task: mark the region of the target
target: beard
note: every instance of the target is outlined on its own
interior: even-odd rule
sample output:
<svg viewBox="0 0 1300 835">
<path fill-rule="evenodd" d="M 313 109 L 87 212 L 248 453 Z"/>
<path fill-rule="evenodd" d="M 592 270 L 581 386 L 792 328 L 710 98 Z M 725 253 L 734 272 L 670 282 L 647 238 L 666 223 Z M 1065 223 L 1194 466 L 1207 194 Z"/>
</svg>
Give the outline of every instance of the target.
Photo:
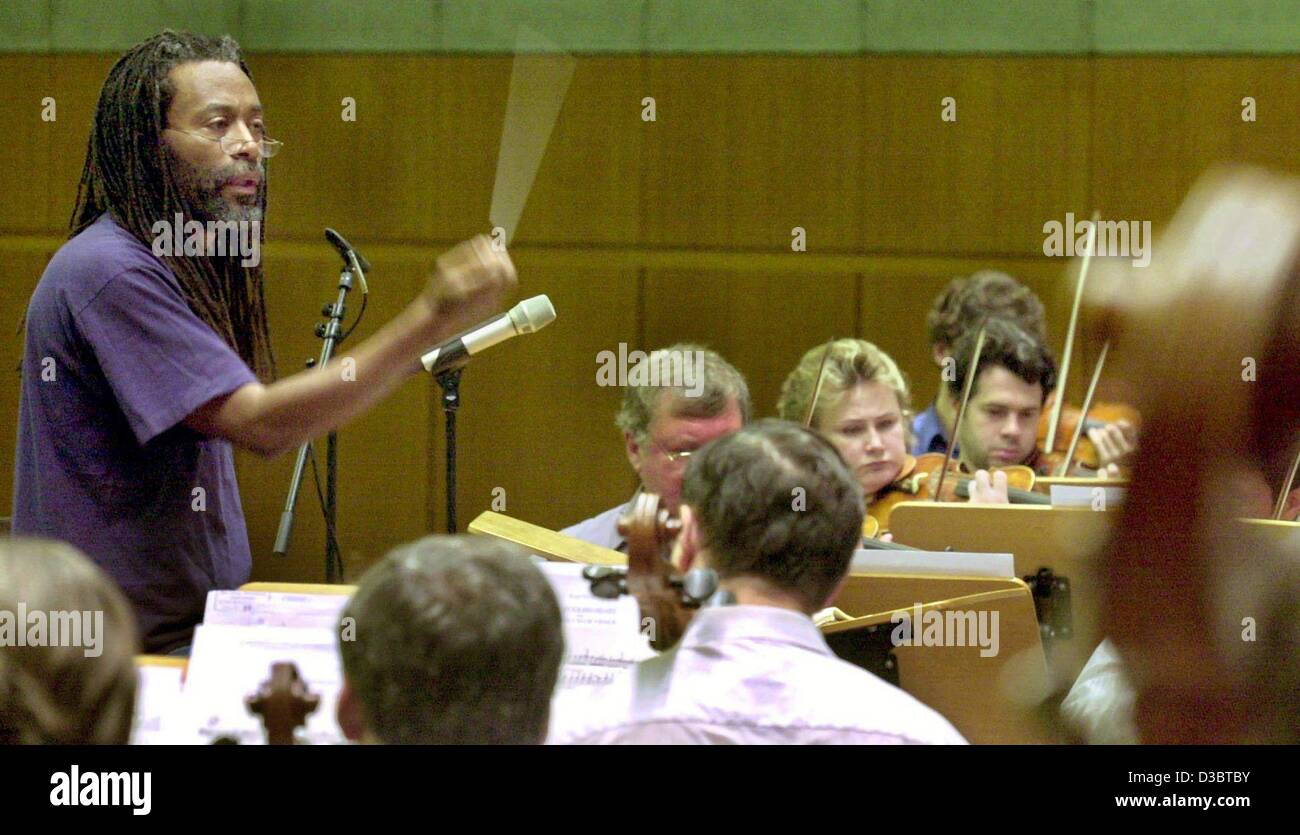
<svg viewBox="0 0 1300 835">
<path fill-rule="evenodd" d="M 265 170 L 261 164 L 252 165 L 236 161 L 216 169 L 200 168 L 178 157 L 169 146 L 164 146 L 167 162 L 181 191 L 184 202 L 201 221 L 261 221 L 263 216 L 262 203 L 265 185 Z M 262 174 L 261 185 L 255 195 L 239 195 L 233 203 L 222 194 L 223 186 L 232 178 L 253 173 Z"/>
</svg>

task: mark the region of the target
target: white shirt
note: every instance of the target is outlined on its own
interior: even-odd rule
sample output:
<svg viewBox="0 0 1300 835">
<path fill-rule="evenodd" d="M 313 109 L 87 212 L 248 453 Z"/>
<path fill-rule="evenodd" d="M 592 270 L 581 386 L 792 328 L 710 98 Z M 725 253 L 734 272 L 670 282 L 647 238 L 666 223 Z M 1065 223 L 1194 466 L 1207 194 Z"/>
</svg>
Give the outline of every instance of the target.
<svg viewBox="0 0 1300 835">
<path fill-rule="evenodd" d="M 553 716 L 551 742 L 579 744 L 959 744 L 966 742 L 947 720 L 900 689 L 834 655 L 808 615 L 771 606 L 736 605 L 701 609 L 675 649 L 637 665 L 628 677 L 601 690 L 597 697 L 576 689 L 557 699 Z"/>
<path fill-rule="evenodd" d="M 1108 638 L 1101 642 L 1088 661 L 1060 707 L 1061 716 L 1088 744 L 1138 744 L 1138 736 L 1134 720 L 1135 692 L 1127 677 L 1124 662 Z"/>
<path fill-rule="evenodd" d="M 563 529 L 559 533 L 607 548 L 619 551 L 626 551 L 626 539 L 617 531 L 617 524 L 620 518 L 626 514 L 631 505 L 631 501 L 610 509 L 590 518 Z"/>
</svg>

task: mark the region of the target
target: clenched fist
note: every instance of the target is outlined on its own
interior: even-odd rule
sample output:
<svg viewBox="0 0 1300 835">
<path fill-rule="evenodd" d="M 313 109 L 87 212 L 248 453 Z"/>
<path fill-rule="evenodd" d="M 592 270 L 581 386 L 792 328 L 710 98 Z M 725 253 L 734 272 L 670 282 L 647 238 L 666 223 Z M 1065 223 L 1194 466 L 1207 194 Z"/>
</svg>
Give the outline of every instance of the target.
<svg viewBox="0 0 1300 835">
<path fill-rule="evenodd" d="M 495 251 L 488 236 L 479 235 L 454 247 L 437 258 L 434 270 L 424 294 L 424 298 L 440 326 L 459 333 L 497 312 L 506 298 L 514 291 L 517 281 L 515 268 L 504 249 Z"/>
</svg>

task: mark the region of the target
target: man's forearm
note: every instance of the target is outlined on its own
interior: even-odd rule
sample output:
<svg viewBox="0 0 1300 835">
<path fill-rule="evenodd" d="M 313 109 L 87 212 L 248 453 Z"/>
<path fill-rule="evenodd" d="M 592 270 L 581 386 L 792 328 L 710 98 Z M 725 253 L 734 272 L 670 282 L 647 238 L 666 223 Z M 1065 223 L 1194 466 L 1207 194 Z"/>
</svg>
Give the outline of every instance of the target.
<svg viewBox="0 0 1300 835">
<path fill-rule="evenodd" d="M 183 421 L 187 427 L 202 434 L 222 438 L 266 456 L 275 456 L 339 427 L 377 403 L 420 369 L 420 354 L 453 336 L 461 327 L 497 311 L 516 283 L 515 269 L 504 251 L 496 250 L 486 236 L 478 236 L 453 248 L 439 257 L 428 287 L 419 297 L 369 339 L 330 361 L 326 366 L 305 371 L 269 385 L 250 383 L 200 406 Z"/>
<path fill-rule="evenodd" d="M 341 426 L 382 400 L 420 369 L 419 355 L 451 335 L 434 326 L 427 304 L 418 303 L 409 306 L 372 336 L 348 351 L 337 355 L 325 366 L 298 373 L 265 387 L 261 393 L 255 414 L 249 417 L 273 440 L 273 453 L 291 449 Z"/>
</svg>

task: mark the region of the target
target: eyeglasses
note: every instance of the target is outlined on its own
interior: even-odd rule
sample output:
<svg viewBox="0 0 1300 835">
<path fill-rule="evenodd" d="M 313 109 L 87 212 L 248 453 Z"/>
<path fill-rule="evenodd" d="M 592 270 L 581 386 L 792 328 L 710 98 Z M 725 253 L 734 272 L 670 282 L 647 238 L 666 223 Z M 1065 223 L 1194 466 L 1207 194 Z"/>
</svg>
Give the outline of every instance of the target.
<svg viewBox="0 0 1300 835">
<path fill-rule="evenodd" d="M 251 143 L 260 145 L 261 157 L 270 158 L 276 155 L 283 147 L 282 142 L 264 136 L 260 139 L 242 139 L 227 133 L 219 137 L 215 137 L 202 133 L 172 128 L 164 129 L 186 134 L 198 138 L 218 142 L 223 152 L 231 156 L 235 155 L 246 145 Z"/>
<path fill-rule="evenodd" d="M 651 446 L 664 455 L 671 464 L 676 465 L 683 465 L 689 463 L 689 459 L 693 454 L 694 450 L 670 451 L 664 448 L 654 441 L 651 441 Z"/>
</svg>

